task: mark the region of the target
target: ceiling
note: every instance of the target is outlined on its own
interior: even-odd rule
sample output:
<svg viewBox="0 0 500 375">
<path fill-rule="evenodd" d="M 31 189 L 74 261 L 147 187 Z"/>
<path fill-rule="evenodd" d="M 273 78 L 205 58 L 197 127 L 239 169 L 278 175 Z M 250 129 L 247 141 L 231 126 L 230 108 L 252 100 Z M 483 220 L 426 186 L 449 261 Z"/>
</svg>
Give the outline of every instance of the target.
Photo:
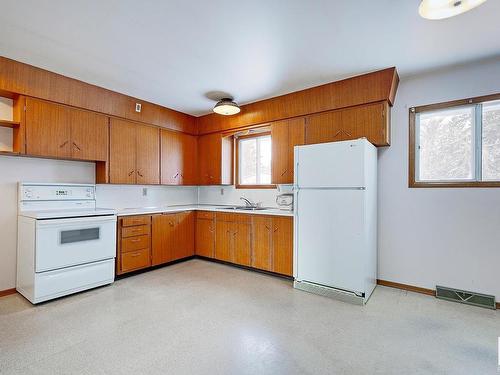
<svg viewBox="0 0 500 375">
<path fill-rule="evenodd" d="M 442 21 L 430 21 L 419 18 L 417 10 L 420 0 L 251 0 L 197 0 L 71 0 L 0 0 L 0 55 L 41 67 L 68 76 L 194 115 L 209 113 L 215 103 L 207 97 L 218 97 L 217 91 L 231 93 L 240 104 L 247 103 L 395 65 L 402 77 L 429 70 L 500 54 L 500 22 L 500 1 L 492 0 L 466 14 Z"/>
</svg>

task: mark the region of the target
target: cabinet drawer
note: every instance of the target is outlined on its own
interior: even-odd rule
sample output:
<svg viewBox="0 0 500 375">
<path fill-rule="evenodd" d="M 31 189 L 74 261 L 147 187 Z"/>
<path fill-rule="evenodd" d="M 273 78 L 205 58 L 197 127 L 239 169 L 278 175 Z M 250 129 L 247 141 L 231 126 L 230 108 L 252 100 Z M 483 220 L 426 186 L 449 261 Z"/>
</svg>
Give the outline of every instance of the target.
<svg viewBox="0 0 500 375">
<path fill-rule="evenodd" d="M 150 225 L 143 225 L 139 226 L 134 226 L 126 227 L 122 228 L 121 235 L 122 238 L 144 235 L 149 235 L 150 233 Z"/>
<path fill-rule="evenodd" d="M 222 212 L 218 212 L 217 211 L 216 216 L 217 221 L 235 222 L 242 223 L 251 223 L 252 215 L 250 214 L 230 213 Z"/>
<path fill-rule="evenodd" d="M 121 246 L 122 253 L 147 248 L 151 247 L 150 246 L 150 236 L 148 235 L 144 235 L 140 236 L 130 237 L 122 239 Z"/>
<path fill-rule="evenodd" d="M 149 225 L 151 221 L 151 216 L 131 216 L 129 217 L 124 217 L 121 219 L 122 227 L 134 226 L 139 225 Z"/>
<path fill-rule="evenodd" d="M 151 262 L 150 261 L 150 252 L 149 248 L 125 253 L 121 255 L 121 268 L 122 272 L 126 272 L 136 270 L 150 266 Z"/>
<path fill-rule="evenodd" d="M 198 211 L 197 214 L 197 218 L 200 219 L 208 219 L 213 220 L 215 217 L 215 212 L 205 211 Z"/>
</svg>

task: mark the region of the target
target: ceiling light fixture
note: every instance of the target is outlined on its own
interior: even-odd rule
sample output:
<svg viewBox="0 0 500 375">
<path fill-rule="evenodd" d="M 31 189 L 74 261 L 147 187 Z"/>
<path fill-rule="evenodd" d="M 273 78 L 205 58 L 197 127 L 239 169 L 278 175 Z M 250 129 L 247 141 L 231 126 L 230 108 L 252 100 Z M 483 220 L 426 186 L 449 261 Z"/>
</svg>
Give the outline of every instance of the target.
<svg viewBox="0 0 500 375">
<path fill-rule="evenodd" d="M 455 16 L 461 14 L 470 10 L 484 3 L 487 0 L 422 0 L 419 7 L 419 14 L 424 18 L 432 20 L 436 20 L 443 19 Z"/>
<path fill-rule="evenodd" d="M 214 112 L 218 114 L 225 115 L 232 115 L 236 114 L 240 112 L 240 109 L 238 105 L 230 98 L 224 98 L 219 101 L 216 104 L 213 109 Z"/>
</svg>

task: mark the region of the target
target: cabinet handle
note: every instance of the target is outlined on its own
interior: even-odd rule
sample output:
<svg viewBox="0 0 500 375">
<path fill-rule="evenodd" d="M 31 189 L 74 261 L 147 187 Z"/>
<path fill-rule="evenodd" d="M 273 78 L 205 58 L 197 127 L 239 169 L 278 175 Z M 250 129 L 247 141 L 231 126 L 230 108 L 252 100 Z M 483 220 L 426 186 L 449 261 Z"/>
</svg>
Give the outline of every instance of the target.
<svg viewBox="0 0 500 375">
<path fill-rule="evenodd" d="M 79 151 L 81 151 L 80 147 L 74 142 L 72 142 L 74 147 Z"/>
<path fill-rule="evenodd" d="M 281 174 L 281 176 L 284 176 L 288 171 L 288 169 L 284 169 L 284 170 Z"/>
<path fill-rule="evenodd" d="M 265 225 L 265 227 L 267 230 L 271 230 L 271 228 L 269 226 Z"/>
<path fill-rule="evenodd" d="M 137 173 L 140 177 L 144 177 L 140 172 L 138 169 Z"/>
<path fill-rule="evenodd" d="M 278 231 L 278 227 L 275 227 L 274 230 L 274 232 L 277 232 Z"/>
<path fill-rule="evenodd" d="M 60 145 L 59 144 L 59 148 L 61 148 L 65 146 L 68 142 L 67 140 L 64 142 Z"/>
<path fill-rule="evenodd" d="M 135 242 L 134 243 L 142 241 L 139 239 L 132 239 L 131 242 Z"/>
<path fill-rule="evenodd" d="M 136 253 L 131 254 L 131 257 L 136 257 L 140 256 L 140 252 Z"/>
<path fill-rule="evenodd" d="M 169 222 L 169 225 L 173 227 L 174 225 L 174 223 L 173 222 Z"/>
<path fill-rule="evenodd" d="M 129 176 L 131 176 L 134 172 L 134 170 L 133 170 L 129 172 L 128 175 Z"/>
<path fill-rule="evenodd" d="M 171 177 L 174 179 L 176 179 L 179 175 L 179 173 L 177 173 L 173 176 Z"/>
</svg>

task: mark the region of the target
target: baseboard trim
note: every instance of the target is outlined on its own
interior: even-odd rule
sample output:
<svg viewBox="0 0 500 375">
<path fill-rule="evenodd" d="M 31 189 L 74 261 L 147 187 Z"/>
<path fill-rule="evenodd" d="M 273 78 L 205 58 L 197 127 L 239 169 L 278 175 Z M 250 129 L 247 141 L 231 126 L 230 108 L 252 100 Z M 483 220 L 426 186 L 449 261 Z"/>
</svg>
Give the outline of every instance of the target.
<svg viewBox="0 0 500 375">
<path fill-rule="evenodd" d="M 12 289 L 1 290 L 0 293 L 0 297 L 2 297 L 14 294 L 16 293 L 16 288 L 10 288 Z"/>
<path fill-rule="evenodd" d="M 379 285 L 400 289 L 415 292 L 428 295 L 435 296 L 436 293 L 435 290 L 419 287 L 411 285 L 405 284 L 389 281 L 377 279 L 377 284 Z"/>
</svg>

